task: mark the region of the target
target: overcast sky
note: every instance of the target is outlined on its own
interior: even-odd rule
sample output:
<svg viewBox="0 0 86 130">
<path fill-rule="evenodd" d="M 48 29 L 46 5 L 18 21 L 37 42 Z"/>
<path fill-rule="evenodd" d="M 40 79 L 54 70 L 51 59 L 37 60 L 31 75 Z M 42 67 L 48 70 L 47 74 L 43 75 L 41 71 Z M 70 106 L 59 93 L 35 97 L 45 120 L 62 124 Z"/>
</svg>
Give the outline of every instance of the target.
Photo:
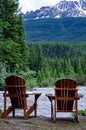
<svg viewBox="0 0 86 130">
<path fill-rule="evenodd" d="M 34 12 L 37 8 L 38 9 L 43 6 L 51 6 L 56 4 L 61 0 L 19 0 L 20 6 L 21 8 L 22 6 L 22 10 L 21 11 L 25 13 L 25 12 L 33 10 Z"/>
<path fill-rule="evenodd" d="M 25 13 L 25 12 L 33 10 L 34 11 L 37 9 L 39 9 L 43 6 L 52 6 L 56 4 L 60 1 L 63 1 L 61 0 L 19 0 L 20 7 L 22 7 L 21 11 Z M 76 1 L 74 0 L 66 0 L 69 1 Z M 75 0 L 78 1 L 80 0 Z"/>
</svg>

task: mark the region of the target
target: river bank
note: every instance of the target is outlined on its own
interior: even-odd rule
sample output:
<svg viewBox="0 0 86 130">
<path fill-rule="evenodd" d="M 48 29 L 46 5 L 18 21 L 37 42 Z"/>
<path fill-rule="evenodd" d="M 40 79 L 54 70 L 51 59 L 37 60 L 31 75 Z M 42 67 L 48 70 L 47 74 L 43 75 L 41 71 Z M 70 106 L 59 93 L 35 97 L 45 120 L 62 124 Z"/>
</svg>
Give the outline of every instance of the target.
<svg viewBox="0 0 86 130">
<path fill-rule="evenodd" d="M 59 119 L 56 120 L 56 123 L 53 122 L 50 118 L 46 117 L 38 116 L 37 118 L 33 117 L 29 117 L 27 120 L 21 119 L 23 118 L 18 118 L 18 117 L 16 118 L 8 117 L 5 119 L 1 119 L 0 117 L 0 130 L 86 130 L 86 116 L 79 116 L 79 123 L 76 123 L 75 120 Z"/>
<path fill-rule="evenodd" d="M 48 99 L 45 95 L 48 93 L 52 93 L 52 94 L 54 93 L 53 88 L 34 88 L 33 90 L 29 91 L 27 91 L 27 93 L 36 92 L 40 92 L 43 94 L 39 97 L 38 101 L 37 118 L 33 117 L 33 112 L 32 115 L 26 120 L 25 121 L 22 117 L 22 111 L 16 111 L 16 116 L 18 117 L 12 118 L 11 114 L 9 117 L 8 117 L 4 119 L 0 118 L 0 130 L 70 130 L 68 129 L 73 130 L 86 130 L 86 116 L 79 115 L 79 123 L 75 123 L 77 122 L 73 119 L 75 118 L 57 118 L 56 123 L 53 122 L 50 117 L 51 113 L 50 112 L 50 103 Z M 83 87 L 79 86 L 78 89 L 79 89 L 79 93 L 82 94 L 83 94 L 84 97 L 80 99 L 78 105 L 78 109 L 81 110 L 86 109 L 86 87 Z M 0 92 L 0 108 L 3 112 L 3 92 Z M 10 102 L 8 98 L 7 102 L 8 106 Z M 65 116 L 60 114 L 57 116 L 61 116 L 60 115 L 62 116 L 60 117 Z M 31 96 L 30 100 L 34 99 Z M 68 116 L 67 114 L 65 117 Z"/>
</svg>

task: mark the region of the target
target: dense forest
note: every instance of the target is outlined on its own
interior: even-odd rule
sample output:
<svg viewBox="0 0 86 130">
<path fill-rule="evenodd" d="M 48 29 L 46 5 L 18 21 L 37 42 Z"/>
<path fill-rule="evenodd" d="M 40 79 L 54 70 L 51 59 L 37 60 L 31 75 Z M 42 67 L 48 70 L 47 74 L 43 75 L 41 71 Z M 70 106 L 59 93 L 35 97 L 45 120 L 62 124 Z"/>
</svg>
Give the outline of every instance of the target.
<svg viewBox="0 0 86 130">
<path fill-rule="evenodd" d="M 79 42 L 86 41 L 86 17 L 76 17 L 78 18 L 74 17 L 62 17 L 64 18 L 60 18 L 54 19 L 56 18 L 48 19 L 36 19 L 32 20 L 24 19 L 23 21 L 24 27 L 26 34 L 26 40 L 29 42 L 40 42 L 40 41 L 44 42 L 49 41 L 49 42 L 54 41 L 69 41 L 74 42 L 78 41 Z"/>
<path fill-rule="evenodd" d="M 86 84 L 86 42 L 74 43 L 76 42 L 50 42 L 46 43 L 42 42 L 44 43 L 30 43 L 28 44 L 30 49 L 30 53 L 29 66 L 30 69 L 36 71 L 37 73 L 37 81 L 38 81 L 40 86 L 46 86 L 53 83 L 54 85 L 55 80 L 59 78 L 68 78 L 66 77 L 72 78 L 76 80 L 78 84 Z"/>
<path fill-rule="evenodd" d="M 5 1 L 0 1 L 0 88 L 2 88 L 6 77 L 12 74 L 15 74 L 23 77 L 26 81 L 27 87 L 30 88 L 38 86 L 42 87 L 45 86 L 45 87 L 50 86 L 54 86 L 55 81 L 60 78 L 65 78 L 67 77 L 72 78 L 76 80 L 78 84 L 85 85 L 86 85 L 86 43 L 85 41 L 84 43 L 82 38 L 82 42 L 73 42 L 67 41 L 69 42 L 63 41 L 64 42 L 59 41 L 47 42 L 48 41 L 42 42 L 26 42 L 25 40 L 25 36 L 26 32 L 24 32 L 23 20 L 19 8 L 19 1 L 17 0 L 3 0 Z"/>
</svg>

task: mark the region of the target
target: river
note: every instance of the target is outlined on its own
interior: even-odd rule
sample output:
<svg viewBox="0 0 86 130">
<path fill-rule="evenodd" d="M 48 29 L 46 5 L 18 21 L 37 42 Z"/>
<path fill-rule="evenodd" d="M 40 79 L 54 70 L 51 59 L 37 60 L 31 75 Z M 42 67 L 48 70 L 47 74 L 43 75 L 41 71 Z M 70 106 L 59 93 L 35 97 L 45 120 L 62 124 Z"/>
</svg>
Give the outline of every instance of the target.
<svg viewBox="0 0 86 130">
<path fill-rule="evenodd" d="M 45 95 L 49 93 L 53 94 L 54 93 L 54 89 L 52 88 L 35 88 L 30 91 L 27 91 L 27 93 L 33 93 L 31 92 L 36 93 L 34 92 L 42 93 L 38 100 L 37 115 L 39 116 L 50 117 L 51 115 L 51 108 L 49 99 L 45 96 Z M 83 95 L 83 96 L 78 102 L 78 110 L 82 110 L 86 109 L 86 86 L 78 86 L 78 93 Z M 3 97 L 3 91 L 0 91 L 0 108 L 3 112 L 3 104 L 4 106 L 3 102 L 4 104 Z M 16 114 L 18 115 L 22 115 L 22 111 L 19 112 L 17 109 Z M 33 100 L 33 96 L 32 96 L 27 99 L 29 100 Z M 7 105 L 11 104 L 10 103 L 9 99 L 7 99 Z M 60 114 L 61 116 L 61 113 Z"/>
</svg>

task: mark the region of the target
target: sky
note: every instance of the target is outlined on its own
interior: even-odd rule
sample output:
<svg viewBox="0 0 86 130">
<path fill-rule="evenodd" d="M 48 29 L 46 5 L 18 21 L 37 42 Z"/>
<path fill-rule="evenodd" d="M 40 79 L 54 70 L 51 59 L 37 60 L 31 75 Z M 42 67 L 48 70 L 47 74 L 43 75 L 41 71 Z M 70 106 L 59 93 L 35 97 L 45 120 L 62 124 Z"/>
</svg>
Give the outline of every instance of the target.
<svg viewBox="0 0 86 130">
<path fill-rule="evenodd" d="M 51 6 L 55 5 L 60 1 L 62 0 L 19 0 L 19 4 L 20 6 L 18 7 L 21 7 L 21 11 L 24 13 L 28 12 L 26 11 L 32 11 L 30 10 L 36 11 L 34 10 L 39 9 L 43 6 Z M 76 0 L 66 0 L 69 1 L 74 1 Z M 80 0 L 78 0 L 75 1 L 79 1 Z"/>
<path fill-rule="evenodd" d="M 52 6 L 58 3 L 60 0 L 19 0 L 20 7 L 22 7 L 21 10 L 24 14 L 25 12 L 33 10 L 34 11 L 37 9 L 39 9 L 43 6 Z"/>
</svg>

